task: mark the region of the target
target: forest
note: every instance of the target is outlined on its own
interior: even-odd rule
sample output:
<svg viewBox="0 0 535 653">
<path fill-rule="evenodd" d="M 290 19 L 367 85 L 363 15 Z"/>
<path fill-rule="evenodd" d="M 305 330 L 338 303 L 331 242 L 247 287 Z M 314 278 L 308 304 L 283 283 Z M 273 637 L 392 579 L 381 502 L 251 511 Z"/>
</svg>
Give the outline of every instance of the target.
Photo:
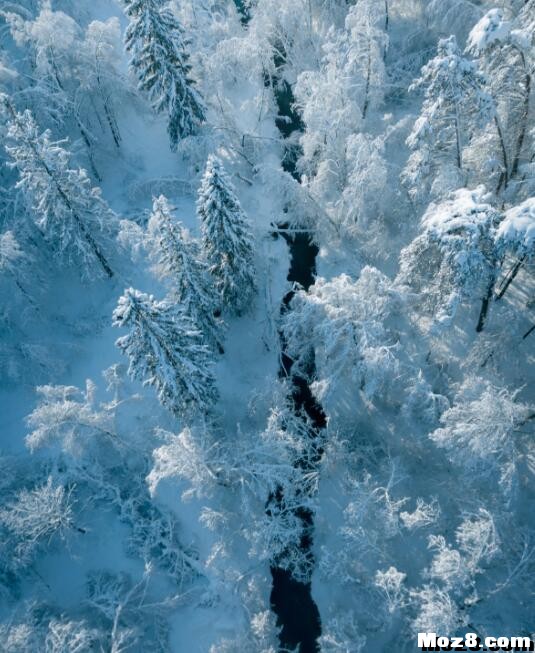
<svg viewBox="0 0 535 653">
<path fill-rule="evenodd" d="M 408 653 L 418 652 L 418 632 L 462 638 L 466 635 L 535 638 L 535 147 L 535 0 L 0 0 L 0 652 L 19 653 Z"/>
</svg>

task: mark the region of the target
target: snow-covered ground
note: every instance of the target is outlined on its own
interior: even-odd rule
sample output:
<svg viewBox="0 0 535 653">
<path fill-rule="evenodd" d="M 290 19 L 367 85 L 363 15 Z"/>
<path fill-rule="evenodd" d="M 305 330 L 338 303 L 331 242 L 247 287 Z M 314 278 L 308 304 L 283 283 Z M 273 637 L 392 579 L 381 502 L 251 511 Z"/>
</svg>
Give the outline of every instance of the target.
<svg viewBox="0 0 535 653">
<path fill-rule="evenodd" d="M 276 618 L 270 606 L 271 566 L 287 568 L 311 588 L 322 622 L 321 652 L 416 651 L 416 633 L 534 636 L 531 579 L 535 564 L 534 495 L 534 251 L 535 247 L 533 89 L 535 3 L 401 0 L 318 0 L 227 2 L 212 0 L 98 0 L 94 2 L 16 0 L 0 10 L 1 173 L 0 178 L 0 648 L 10 653 L 71 652 L 273 653 L 278 647 Z M 308 384 L 327 416 L 327 426 L 311 440 L 289 397 L 292 385 L 280 379 L 281 329 L 296 372 L 306 373 L 313 351 L 316 371 Z M 315 282 L 308 291 L 299 288 L 283 318 L 280 304 L 288 292 L 289 248 L 273 225 L 311 232 L 318 248 Z M 165 261 L 147 225 L 162 194 L 188 233 Z M 198 313 L 185 314 L 200 296 L 181 285 L 187 265 L 175 255 L 181 246 L 204 281 L 210 321 L 224 320 L 219 353 Z M 283 143 L 276 99 L 286 81 L 303 124 Z M 312 510 L 314 562 L 303 561 L 301 510 Z M 146 318 L 114 312 L 122 296 L 145 298 Z M 291 146 L 298 154 L 299 184 L 281 164 Z M 220 189 L 206 164 L 214 154 L 226 173 Z M 105 253 L 114 276 L 101 275 L 92 242 Z M 132 348 L 115 343 L 132 333 Z M 129 287 L 146 295 L 123 295 Z"/>
</svg>

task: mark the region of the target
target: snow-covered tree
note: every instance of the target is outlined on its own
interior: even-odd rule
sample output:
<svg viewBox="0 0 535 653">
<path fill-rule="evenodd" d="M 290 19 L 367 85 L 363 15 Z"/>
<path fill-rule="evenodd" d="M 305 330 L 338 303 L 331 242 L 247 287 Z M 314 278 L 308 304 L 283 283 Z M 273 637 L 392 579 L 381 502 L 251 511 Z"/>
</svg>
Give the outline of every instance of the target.
<svg viewBox="0 0 535 653">
<path fill-rule="evenodd" d="M 451 596 L 449 592 L 439 587 L 435 584 L 428 584 L 416 590 L 411 590 L 411 600 L 417 608 L 418 612 L 411 625 L 415 632 L 455 632 L 464 625 L 466 625 L 466 617 L 460 610 L 455 599 Z"/>
<path fill-rule="evenodd" d="M 12 294 L 15 289 L 26 303 L 33 304 L 31 296 L 31 285 L 27 283 L 27 272 L 25 264 L 31 260 L 29 256 L 23 251 L 12 231 L 8 230 L 0 234 L 0 291 L 10 295 L 10 301 L 4 301 L 0 315 L 1 318 L 7 320 L 10 314 L 15 307 Z"/>
<path fill-rule="evenodd" d="M 352 87 L 354 85 L 353 93 L 357 94 L 362 111 L 362 118 L 365 119 L 370 111 L 379 107 L 384 97 L 386 82 L 386 71 L 384 63 L 385 54 L 388 48 L 388 39 L 385 29 L 388 23 L 388 2 L 377 2 L 373 0 L 360 0 L 349 9 L 345 22 L 345 26 L 350 38 L 350 47 L 343 71 L 350 75 Z"/>
<path fill-rule="evenodd" d="M 336 211 L 337 217 L 336 221 L 346 234 L 354 234 L 358 232 L 360 237 L 372 228 L 373 222 L 379 220 L 386 206 L 385 199 L 387 184 L 387 165 L 384 155 L 384 142 L 381 138 L 375 139 L 366 134 L 354 134 L 347 139 L 346 146 L 346 155 L 348 172 L 347 179 L 347 184 L 337 204 Z"/>
<path fill-rule="evenodd" d="M 74 386 L 38 386 L 36 390 L 39 397 L 39 403 L 26 419 L 27 423 L 33 430 L 26 436 L 26 445 L 32 452 L 44 447 L 53 447 L 58 444 L 62 451 L 76 457 L 90 458 L 89 452 L 97 447 L 100 437 L 115 443 L 118 441 L 114 426 L 112 406 L 98 407 L 95 399 L 96 385 L 88 379 L 84 393 Z"/>
<path fill-rule="evenodd" d="M 428 549 L 434 553 L 429 566 L 425 571 L 424 575 L 457 599 L 463 598 L 465 605 L 470 604 L 477 595 L 477 576 L 483 572 L 485 567 L 496 555 L 499 551 L 499 539 L 493 516 L 489 511 L 481 507 L 474 513 L 464 513 L 462 522 L 455 531 L 455 545 L 449 544 L 445 536 L 433 534 L 428 536 Z"/>
<path fill-rule="evenodd" d="M 348 168 L 352 164 L 346 162 L 347 139 L 358 131 L 370 109 L 376 109 L 383 99 L 385 75 L 383 56 L 387 41 L 384 32 L 384 5 L 365 0 L 351 7 L 346 15 L 344 28 L 329 30 L 324 47 L 324 53 L 319 70 L 307 68 L 298 77 L 294 89 L 296 104 L 303 118 L 305 129 L 300 139 L 303 152 L 299 162 L 299 170 L 309 178 L 313 192 L 324 201 L 335 201 L 347 182 Z"/>
<path fill-rule="evenodd" d="M 530 198 L 519 205 L 506 210 L 504 218 L 497 229 L 495 239 L 498 256 L 501 260 L 506 254 L 514 257 L 514 263 L 500 285 L 497 294 L 498 299 L 502 297 L 526 261 L 530 261 L 535 254 L 535 198 Z"/>
<path fill-rule="evenodd" d="M 69 263 L 82 263 L 84 275 L 90 278 L 98 276 L 99 268 L 110 278 L 114 275 L 104 251 L 104 246 L 109 243 L 110 235 L 115 226 L 116 216 L 101 196 L 100 189 L 93 187 L 85 170 L 70 168 L 69 153 L 63 146 L 66 141 L 52 141 L 49 131 L 40 132 L 30 112 L 17 113 L 5 95 L 0 99 L 9 117 L 8 139 L 10 144 L 5 147 L 13 160 L 11 164 L 20 173 L 17 185 L 31 206 L 36 224 L 61 258 Z"/>
<path fill-rule="evenodd" d="M 52 618 L 48 624 L 48 629 L 44 641 L 44 650 L 48 653 L 83 653 L 93 647 L 98 646 L 98 630 L 90 627 L 87 622 L 63 619 L 59 618 Z"/>
<path fill-rule="evenodd" d="M 126 32 L 125 43 L 126 49 L 131 55 L 130 66 L 134 75 L 138 80 L 139 89 L 146 93 L 156 112 L 166 112 L 168 120 L 168 131 L 171 145 L 174 149 L 181 138 L 194 134 L 205 119 L 205 108 L 190 76 L 191 67 L 189 62 L 188 43 L 182 27 L 169 6 L 162 0 L 123 0 L 126 14 L 130 21 Z"/>
<path fill-rule="evenodd" d="M 397 570 L 395 567 L 391 566 L 385 572 L 377 571 L 375 578 L 375 585 L 384 593 L 387 603 L 389 612 L 393 613 L 401 607 L 405 600 L 405 593 L 404 582 L 406 578 L 406 574 Z"/>
<path fill-rule="evenodd" d="M 375 180 L 375 186 L 380 185 L 383 177 L 380 160 L 382 136 L 374 140 L 371 136 L 357 133 L 363 126 L 370 111 L 376 111 L 383 100 L 386 81 L 384 57 L 388 39 L 385 34 L 385 4 L 364 0 L 349 8 L 343 28 L 330 30 L 325 38 L 324 53 L 319 70 L 307 69 L 298 76 L 294 89 L 296 106 L 302 117 L 305 129 L 300 137 L 302 153 L 298 161 L 298 169 L 311 192 L 332 217 L 335 226 L 351 232 L 355 222 L 355 214 L 362 210 L 365 200 L 359 201 L 358 194 L 367 184 L 362 178 L 362 160 L 369 154 L 371 161 L 367 162 L 368 180 Z M 341 192 L 346 193 L 346 201 L 340 202 Z M 368 200 L 373 193 L 372 189 L 367 194 Z M 366 211 L 373 212 L 371 205 Z"/>
<path fill-rule="evenodd" d="M 202 342 L 202 336 L 191 320 L 181 308 L 167 301 L 156 301 L 153 297 L 130 288 L 126 290 L 113 314 L 113 324 L 117 327 L 126 327 L 131 329 L 129 334 L 118 339 L 116 344 L 129 359 L 129 372 L 130 376 L 156 388 L 160 402 L 177 416 L 187 416 L 199 411 L 208 411 L 218 397 L 210 364 L 210 350 Z"/>
<path fill-rule="evenodd" d="M 64 131 L 74 138 L 81 137 L 91 172 L 97 180 L 102 180 L 97 166 L 99 150 L 110 137 L 118 148 L 121 138 L 114 104 L 127 96 L 127 86 L 118 64 L 120 60 L 120 26 L 117 18 L 90 22 L 85 31 L 73 16 L 59 10 L 53 10 L 49 0 L 42 3 L 37 15 L 29 14 L 20 6 L 13 5 L 13 12 L 9 12 L 6 16 L 13 38 L 22 51 L 22 70 L 30 82 L 18 92 L 24 101 L 23 106 L 30 108 L 40 123 L 53 128 L 60 124 Z"/>
<path fill-rule="evenodd" d="M 104 635 L 101 647 L 114 653 L 122 653 L 128 650 L 149 650 L 155 653 L 169 653 L 169 628 L 165 616 L 171 606 L 151 599 L 149 585 L 153 571 L 149 565 L 138 582 L 126 573 L 114 573 L 103 570 L 89 573 L 86 585 L 87 596 L 85 603 L 91 610 L 92 615 Z"/>
<path fill-rule="evenodd" d="M 343 274 L 328 281 L 319 277 L 308 292 L 298 291 L 290 304 L 291 310 L 283 317 L 283 328 L 288 354 L 296 361 L 295 368 L 305 375 L 313 347 L 318 379 L 311 385 L 321 402 L 345 388 L 356 399 L 360 390 L 369 398 L 384 394 L 393 378 L 397 376 L 400 364 L 397 354 L 398 346 L 393 332 L 385 322 L 401 308 L 400 297 L 387 277 L 374 268 L 366 266 L 361 272 L 359 279 L 355 281 Z"/>
<path fill-rule="evenodd" d="M 461 387 L 451 408 L 445 411 L 440 418 L 441 426 L 430 434 L 430 438 L 439 446 L 445 449 L 452 461 L 465 468 L 469 474 L 474 474 L 478 477 L 487 474 L 494 478 L 498 477 L 504 490 L 508 493 L 514 484 L 520 455 L 519 447 L 520 439 L 517 433 L 519 426 L 525 422 L 530 413 L 529 406 L 516 401 L 516 393 L 509 391 L 505 388 L 498 388 L 480 379 L 474 378 L 466 381 Z"/>
<path fill-rule="evenodd" d="M 321 57 L 321 36 L 332 22 L 333 14 L 324 17 L 327 19 L 322 21 L 316 10 L 317 4 L 314 0 L 298 0 L 292 3 L 281 3 L 276 0 L 263 0 L 255 6 L 254 15 L 249 27 L 258 34 L 257 39 L 266 39 L 269 45 L 268 58 L 273 60 L 279 73 L 288 83 L 292 83 L 298 74 L 306 70 L 315 68 Z"/>
<path fill-rule="evenodd" d="M 55 482 L 53 478 L 49 477 L 46 483 L 33 489 L 22 489 L 13 500 L 0 510 L 0 523 L 9 532 L 8 545 L 12 552 L 14 566 L 23 567 L 31 563 L 37 552 L 40 548 L 49 544 L 54 537 L 65 539 L 73 530 L 85 531 L 75 525 L 75 517 L 73 506 L 72 488 L 67 488 Z"/>
<path fill-rule="evenodd" d="M 104 640 L 104 633 L 84 619 L 74 618 L 70 619 L 56 607 L 37 602 L 31 602 L 21 615 L 20 610 L 16 617 L 0 627 L 0 635 L 6 649 L 15 653 L 29 653 L 38 650 L 48 653 L 85 653 L 101 646 Z"/>
<path fill-rule="evenodd" d="M 455 192 L 451 198 L 439 204 L 431 204 L 421 219 L 422 233 L 407 247 L 401 251 L 398 282 L 416 292 L 424 308 L 434 315 L 436 325 L 448 325 L 454 318 L 458 308 L 464 302 L 471 302 L 482 296 L 484 304 L 478 321 L 478 330 L 482 329 L 488 306 L 494 287 L 496 271 L 496 259 L 494 243 L 494 235 L 500 216 L 490 203 L 491 198 L 482 186 L 474 190 L 462 189 Z"/>
<path fill-rule="evenodd" d="M 412 83 L 410 90 L 424 88 L 424 100 L 422 110 L 407 141 L 412 153 L 401 176 L 413 196 L 418 196 L 424 190 L 432 190 L 434 194 L 440 196 L 465 184 L 466 172 L 463 162 L 463 151 L 477 129 L 485 125 L 494 115 L 493 102 L 485 87 L 486 80 L 475 63 L 463 57 L 454 37 L 439 40 L 437 55 L 422 68 L 421 76 Z"/>
<path fill-rule="evenodd" d="M 222 309 L 238 315 L 244 313 L 251 305 L 256 289 L 254 258 L 254 242 L 249 221 L 243 210 L 221 160 L 212 154 L 208 159 L 203 179 L 199 191 L 197 203 L 197 211 L 201 226 L 203 251 L 216 287 Z"/>
<path fill-rule="evenodd" d="M 154 270 L 159 277 L 169 284 L 173 292 L 173 298 L 191 318 L 212 346 L 222 351 L 222 322 L 214 315 L 221 310 L 219 299 L 209 274 L 208 266 L 202 257 L 198 244 L 179 221 L 174 218 L 172 208 L 164 195 L 154 200 L 152 213 L 148 224 L 146 245 L 154 265 Z"/>
<path fill-rule="evenodd" d="M 467 51 L 479 58 L 480 65 L 487 72 L 489 89 L 493 96 L 497 109 L 495 120 L 499 146 L 499 156 L 501 160 L 501 173 L 498 185 L 498 191 L 507 189 L 509 182 L 517 177 L 523 164 L 528 163 L 533 153 L 533 143 L 529 136 L 530 102 L 535 54 L 533 43 L 533 35 L 535 27 L 535 12 L 533 1 L 518 3 L 518 8 L 508 11 L 501 8 L 493 8 L 484 15 L 473 28 L 468 37 Z M 532 149 L 528 150 L 529 140 Z"/>
<path fill-rule="evenodd" d="M 362 653 L 365 649 L 367 641 L 366 637 L 361 634 L 353 612 L 349 611 L 332 618 L 325 623 L 322 622 L 322 634 L 318 641 L 321 646 L 322 653 L 341 653 L 346 651 L 353 653 Z"/>
<path fill-rule="evenodd" d="M 38 388 L 39 403 L 26 420 L 31 429 L 25 443 L 31 452 L 47 453 L 61 473 L 64 485 L 76 488 L 77 500 L 87 506 L 111 509 L 129 529 L 125 544 L 129 554 L 160 569 L 177 584 L 184 585 L 203 574 L 194 549 L 181 544 L 179 528 L 173 514 L 155 504 L 151 499 L 144 478 L 147 472 L 147 438 L 157 420 L 148 415 L 139 396 L 125 396 L 106 402 L 97 402 L 97 387 L 88 379 L 85 391 L 69 386 L 42 386 Z M 118 372 L 116 366 L 106 372 L 108 379 L 115 378 Z M 143 425 L 141 429 L 131 427 L 135 421 Z"/>
<path fill-rule="evenodd" d="M 294 89 L 296 103 L 306 128 L 300 139 L 302 154 L 298 162 L 298 169 L 307 179 L 313 194 L 324 202 L 334 201 L 346 184 L 346 142 L 350 135 L 358 130 L 362 120 L 360 107 L 351 92 L 349 78 L 332 63 L 319 71 L 311 70 L 304 71 L 298 78 Z"/>
<path fill-rule="evenodd" d="M 81 53 L 83 60 L 80 70 L 84 73 L 79 75 L 81 90 L 89 95 L 89 104 L 96 107 L 97 119 L 101 127 L 105 123 L 116 147 L 120 147 L 122 139 L 118 118 L 118 105 L 127 95 L 126 81 L 120 73 L 118 65 L 120 49 L 120 22 L 115 16 L 105 21 L 92 21 L 87 27 Z M 101 121 L 99 108 L 105 116 Z"/>
<path fill-rule="evenodd" d="M 311 572 L 311 556 L 300 545 L 305 528 L 302 512 L 313 509 L 318 477 L 314 464 L 319 454 L 308 426 L 295 416 L 288 402 L 271 410 L 266 428 L 262 433 L 237 431 L 240 446 L 236 446 L 237 439 L 227 440 L 218 433 L 209 431 L 203 426 L 184 429 L 180 434 L 162 433 L 165 443 L 153 452 L 154 466 L 147 478 L 150 489 L 154 493 L 162 481 L 170 479 L 182 480 L 187 483 L 182 498 L 214 498 L 230 487 L 232 495 L 239 498 L 240 531 L 249 544 L 251 556 L 261 560 L 269 560 L 278 567 L 289 570 L 295 578 L 308 579 Z M 208 527 L 216 531 L 218 522 L 229 520 L 228 512 L 219 513 L 206 506 L 203 512 L 203 521 Z M 220 545 L 223 550 L 230 543 L 221 541 Z"/>
</svg>

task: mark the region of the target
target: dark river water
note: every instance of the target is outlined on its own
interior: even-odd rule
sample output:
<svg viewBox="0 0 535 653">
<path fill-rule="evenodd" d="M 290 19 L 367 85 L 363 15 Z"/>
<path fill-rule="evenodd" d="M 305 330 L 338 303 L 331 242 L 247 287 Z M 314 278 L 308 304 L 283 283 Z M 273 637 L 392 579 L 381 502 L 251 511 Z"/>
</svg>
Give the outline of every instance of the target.
<svg viewBox="0 0 535 653">
<path fill-rule="evenodd" d="M 270 599 L 280 630 L 280 651 L 293 651 L 297 649 L 300 653 L 319 653 L 318 639 L 321 634 L 321 623 L 319 611 L 312 597 L 310 582 L 300 582 L 292 577 L 291 572 L 273 563 L 271 571 L 273 581 Z M 315 439 L 326 425 L 326 418 L 320 405 L 315 401 L 307 381 L 304 377 L 292 372 L 292 359 L 287 355 L 284 337 L 280 333 L 281 353 L 280 377 L 289 379 L 291 390 L 290 400 L 298 417 L 306 422 L 308 436 Z M 295 233 L 287 231 L 288 223 L 276 225 L 274 236 L 284 238 L 290 250 L 290 266 L 287 279 L 307 290 L 315 281 L 317 255 L 319 250 L 310 233 L 303 231 Z M 283 138 L 287 139 L 304 129 L 303 121 L 293 105 L 294 101 L 291 86 L 284 79 L 270 79 L 266 76 L 265 85 L 273 87 L 278 113 L 276 124 Z M 313 542 L 314 516 L 311 510 L 301 509 L 297 514 L 303 526 L 299 545 L 307 559 L 313 563 Z M 282 167 L 299 182 L 300 178 L 295 166 L 300 152 L 289 139 L 283 153 Z M 240 15 L 242 24 L 246 28 L 250 18 L 247 0 L 234 0 Z M 318 446 L 315 459 L 304 461 L 296 461 L 295 465 L 313 467 L 318 465 L 322 452 Z M 281 303 L 281 314 L 291 310 L 291 300 L 294 294 L 293 290 L 286 294 Z M 315 366 L 312 352 L 305 371 L 307 378 L 314 378 Z M 273 503 L 281 500 L 281 495 L 268 498 L 267 509 Z M 282 62 L 275 59 L 275 64 L 278 69 Z"/>
<path fill-rule="evenodd" d="M 300 653 L 315 653 L 320 650 L 317 641 L 321 633 L 321 623 L 318 609 L 312 597 L 310 582 L 300 582 L 294 579 L 289 571 L 273 565 L 271 569 L 273 581 L 271 596 L 271 604 L 281 628 L 280 641 L 282 650 L 294 650 L 297 646 Z M 291 384 L 291 399 L 297 416 L 308 424 L 310 437 L 316 437 L 326 424 L 326 418 L 320 405 L 315 401 L 307 381 L 304 377 L 292 372 L 292 360 L 286 353 L 286 343 L 281 333 L 281 364 L 278 376 L 289 379 Z M 295 233 L 285 231 L 289 224 L 278 224 L 280 236 L 284 237 L 290 252 L 290 265 L 287 280 L 307 289 L 314 283 L 316 271 L 316 258 L 319 250 L 310 233 L 303 231 Z M 285 81 L 278 81 L 274 86 L 279 118 L 277 124 L 282 136 L 288 139 L 294 132 L 303 130 L 303 123 L 293 108 L 293 96 L 291 88 Z M 303 526 L 301 548 L 309 559 L 313 558 L 313 512 L 303 509 L 298 514 Z M 283 159 L 283 168 L 299 181 L 299 176 L 296 170 L 296 161 L 299 154 L 293 145 L 286 149 Z M 281 313 L 291 310 L 291 300 L 295 291 L 289 291 L 282 300 Z M 315 370 L 313 351 L 305 369 L 307 378 L 313 378 Z M 318 465 L 321 452 L 318 448 L 316 458 L 306 464 L 313 467 Z M 297 465 L 304 465 L 304 461 L 296 461 Z"/>
</svg>

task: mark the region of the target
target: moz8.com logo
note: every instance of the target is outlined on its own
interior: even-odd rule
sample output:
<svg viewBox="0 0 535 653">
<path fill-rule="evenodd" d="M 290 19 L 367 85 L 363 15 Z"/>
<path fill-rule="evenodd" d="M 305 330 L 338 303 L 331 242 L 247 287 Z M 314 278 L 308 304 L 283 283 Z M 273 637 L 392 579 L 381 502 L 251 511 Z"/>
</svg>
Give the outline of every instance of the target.
<svg viewBox="0 0 535 653">
<path fill-rule="evenodd" d="M 418 633 L 418 647 L 423 651 L 535 651 L 535 646 L 534 641 L 529 637 L 495 637 L 489 636 L 482 638 L 474 633 L 467 633 L 462 637 L 453 637 L 439 636 L 435 633 Z"/>
</svg>

